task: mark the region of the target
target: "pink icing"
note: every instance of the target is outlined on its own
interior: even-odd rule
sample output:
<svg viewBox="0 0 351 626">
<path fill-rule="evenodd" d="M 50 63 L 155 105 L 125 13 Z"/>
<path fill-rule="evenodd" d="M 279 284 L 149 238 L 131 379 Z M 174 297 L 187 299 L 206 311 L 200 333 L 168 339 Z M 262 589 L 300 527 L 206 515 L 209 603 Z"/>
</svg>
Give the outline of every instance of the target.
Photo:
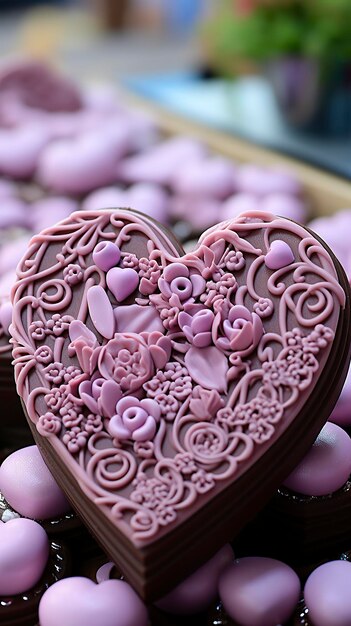
<svg viewBox="0 0 351 626">
<path fill-rule="evenodd" d="M 309 612 L 309 616 L 313 622 L 319 626 L 348 626 L 351 622 L 351 597 L 350 593 L 351 577 L 351 563 L 340 560 L 326 563 L 314 570 L 307 580 L 304 591 L 305 602 Z"/>
<path fill-rule="evenodd" d="M 301 586 L 298 576 L 289 566 L 282 562 L 273 559 L 261 557 L 246 557 L 237 560 L 223 571 L 219 581 L 219 593 L 225 609 L 238 626 L 271 626 L 281 624 L 285 624 L 291 615 L 299 598 Z"/>
<path fill-rule="evenodd" d="M 351 440 L 349 436 L 343 429 L 332 423 L 327 423 L 322 430 L 308 453 L 293 471 L 291 475 L 284 481 L 284 485 L 290 489 L 299 493 L 317 496 L 326 495 L 340 489 L 349 478 L 351 473 Z"/>
<path fill-rule="evenodd" d="M 39 520 L 48 519 L 62 515 L 70 509 L 70 505 L 45 464 L 37 447 L 33 445 L 16 451 L 5 459 L 0 468 L 0 490 L 11 507 L 23 516 Z"/>
<path fill-rule="evenodd" d="M 37 583 L 41 577 L 46 566 L 49 554 L 49 542 L 45 531 L 40 525 L 30 519 L 19 518 L 0 524 L 0 596 L 6 596 L 15 595 L 27 591 Z"/>
<path fill-rule="evenodd" d="M 230 545 L 226 545 L 210 560 L 159 601 L 157 602 L 157 606 L 164 611 L 176 614 L 183 615 L 193 614 L 205 610 L 216 598 L 218 591 L 218 581 L 223 570 L 227 565 L 233 561 L 234 556 L 233 551 Z"/>
<path fill-rule="evenodd" d="M 129 584 L 119 580 L 110 580 L 104 581 L 97 585 L 89 579 L 81 577 L 73 577 L 59 581 L 50 587 L 42 597 L 39 607 L 40 626 L 147 626 L 148 622 L 147 611 L 143 603 Z"/>
<path fill-rule="evenodd" d="M 29 251 L 30 265 L 23 261 L 18 268 L 18 282 L 15 289 L 13 325 L 15 371 L 18 391 L 25 400 L 29 417 L 63 461 L 88 497 L 136 545 L 147 544 L 191 515 L 194 506 L 201 506 L 247 469 L 269 448 L 292 422 L 311 393 L 329 356 L 340 309 L 345 303 L 345 295 L 337 279 L 336 271 L 327 250 L 303 227 L 272 215 L 251 213 L 212 228 L 202 236 L 196 249 L 182 257 L 161 228 L 144 217 L 121 210 L 74 213 L 68 220 L 34 238 Z M 117 270 L 122 277 L 137 276 L 139 283 L 134 293 L 119 306 L 109 286 L 108 274 Z M 266 267 L 265 258 L 275 239 L 288 240 L 295 261 L 274 271 Z M 106 272 L 93 262 L 93 253 L 102 241 L 117 246 L 121 254 L 118 266 Z M 133 416 L 125 413 L 124 401 L 132 402 Z M 206 313 L 206 325 L 195 315 L 203 309 Z M 141 439 L 132 435 L 146 427 Z"/>
</svg>

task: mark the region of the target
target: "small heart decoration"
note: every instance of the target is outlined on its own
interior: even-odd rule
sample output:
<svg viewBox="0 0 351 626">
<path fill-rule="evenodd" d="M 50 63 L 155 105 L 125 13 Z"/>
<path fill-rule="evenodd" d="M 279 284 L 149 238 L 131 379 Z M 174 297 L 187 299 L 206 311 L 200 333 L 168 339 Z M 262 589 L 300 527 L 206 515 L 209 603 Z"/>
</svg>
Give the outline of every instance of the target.
<svg viewBox="0 0 351 626">
<path fill-rule="evenodd" d="M 269 250 L 265 258 L 265 263 L 268 268 L 272 270 L 277 270 L 282 268 L 290 264 L 294 261 L 294 255 L 288 243 L 280 239 L 272 241 L 272 242 Z"/>
<path fill-rule="evenodd" d="M 122 302 L 135 291 L 139 283 L 139 277 L 137 272 L 131 268 L 126 268 L 114 267 L 109 270 L 106 277 L 107 284 L 110 290 L 113 294 L 118 302 Z"/>
<path fill-rule="evenodd" d="M 14 290 L 13 341 L 16 382 L 33 435 L 58 483 L 108 554 L 143 598 L 150 602 L 162 596 L 227 543 L 266 502 L 303 456 L 328 418 L 346 375 L 349 360 L 350 326 L 349 284 L 338 262 L 316 235 L 294 222 L 262 212 L 249 212 L 210 229 L 202 235 L 195 250 L 187 254 L 162 226 L 138 212 L 117 210 L 76 212 L 66 220 L 34 237 L 18 269 L 18 281 Z M 278 239 L 284 245 L 285 263 L 272 270 L 267 261 Z M 119 291 L 120 279 L 128 287 L 122 299 Z"/>
</svg>

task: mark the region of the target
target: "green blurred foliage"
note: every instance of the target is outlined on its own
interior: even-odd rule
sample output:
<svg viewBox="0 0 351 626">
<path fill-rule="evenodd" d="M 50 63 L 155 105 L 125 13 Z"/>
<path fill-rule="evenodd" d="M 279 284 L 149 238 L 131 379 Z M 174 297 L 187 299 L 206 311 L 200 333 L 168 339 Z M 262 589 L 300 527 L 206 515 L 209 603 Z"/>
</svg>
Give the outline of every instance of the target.
<svg viewBox="0 0 351 626">
<path fill-rule="evenodd" d="M 243 0 L 218 0 L 216 15 L 205 26 L 204 34 L 208 48 L 216 64 L 224 71 L 228 71 L 235 59 L 249 59 L 256 62 L 283 56 L 301 56 L 327 60 L 351 60 L 351 0 L 248 0 L 244 11 L 240 9 L 244 4 Z"/>
</svg>

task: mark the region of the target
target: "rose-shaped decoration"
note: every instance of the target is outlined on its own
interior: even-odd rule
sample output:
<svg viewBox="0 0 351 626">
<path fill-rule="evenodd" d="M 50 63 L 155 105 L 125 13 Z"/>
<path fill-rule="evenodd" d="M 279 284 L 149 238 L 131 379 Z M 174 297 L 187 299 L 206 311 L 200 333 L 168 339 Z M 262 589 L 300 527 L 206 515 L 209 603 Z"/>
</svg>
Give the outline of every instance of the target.
<svg viewBox="0 0 351 626">
<path fill-rule="evenodd" d="M 138 442 L 143 442 L 152 440 L 155 435 L 161 412 L 160 408 L 156 401 L 149 399 L 140 400 L 131 396 L 127 396 L 118 401 L 116 408 L 116 415 L 113 416 L 108 425 L 108 430 L 110 434 L 120 440 L 132 439 Z"/>
<path fill-rule="evenodd" d="M 215 317 L 213 312 L 209 309 L 203 308 L 194 312 L 190 311 L 181 311 L 178 317 L 178 323 L 188 341 L 198 348 L 203 348 L 209 346 L 212 342 L 212 325 Z"/>
<path fill-rule="evenodd" d="M 63 273 L 64 280 L 69 284 L 69 285 L 74 286 L 80 283 L 83 279 L 84 274 L 82 269 L 80 265 L 76 264 L 69 264 L 68 266 L 64 268 Z"/>
<path fill-rule="evenodd" d="M 180 263 L 173 263 L 165 268 L 163 274 L 157 282 L 161 292 L 170 303 L 172 307 L 177 305 L 178 302 L 184 303 L 204 292 L 206 284 L 205 279 L 199 274 L 195 273 L 191 273 L 188 267 Z"/>
<path fill-rule="evenodd" d="M 264 331 L 261 319 L 256 313 L 251 313 L 245 306 L 239 305 L 235 305 L 226 312 L 224 308 L 217 314 L 213 327 L 213 339 L 216 346 L 223 350 L 230 350 L 234 352 L 239 352 L 242 356 L 247 355 L 253 351 L 261 338 Z M 218 336 L 222 328 L 224 336 Z"/>
<path fill-rule="evenodd" d="M 154 373 L 155 368 L 153 360 L 150 353 L 150 349 L 143 337 L 134 333 L 116 333 L 113 338 L 106 345 L 102 347 L 99 353 L 97 366 L 102 377 L 108 380 L 113 380 L 118 383 L 123 391 L 128 391 L 133 392 L 140 388 L 146 381 L 151 379 Z"/>
<path fill-rule="evenodd" d="M 84 403 L 93 414 L 97 415 L 101 415 L 105 417 L 112 417 L 115 413 L 116 404 L 122 395 L 122 392 L 119 385 L 115 381 L 102 378 L 96 378 L 93 380 L 84 380 L 79 386 L 79 394 Z"/>
<path fill-rule="evenodd" d="M 39 419 L 36 426 L 39 433 L 43 436 L 48 436 L 51 434 L 58 434 L 61 430 L 61 422 L 60 418 L 51 413 L 50 411 L 39 417 Z"/>
</svg>

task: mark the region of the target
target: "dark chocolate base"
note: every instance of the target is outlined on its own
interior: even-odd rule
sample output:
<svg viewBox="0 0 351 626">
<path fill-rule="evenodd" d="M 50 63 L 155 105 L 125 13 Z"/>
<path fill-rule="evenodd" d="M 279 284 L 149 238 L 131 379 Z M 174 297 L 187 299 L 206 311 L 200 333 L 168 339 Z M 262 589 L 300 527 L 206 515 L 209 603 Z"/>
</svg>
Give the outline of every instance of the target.
<svg viewBox="0 0 351 626">
<path fill-rule="evenodd" d="M 14 378 L 14 372 L 12 364 L 11 352 L 0 355 L 0 390 L 1 406 L 0 437 L 1 447 L 15 447 L 16 449 L 29 445 L 33 445 L 34 441 L 26 421 L 19 397 L 17 393 Z"/>
<path fill-rule="evenodd" d="M 351 481 L 348 481 L 342 488 L 332 494 L 325 496 L 305 496 L 291 492 L 287 489 L 281 488 L 265 508 L 241 534 L 238 540 L 239 550 L 235 551 L 237 556 L 250 554 L 266 556 L 280 559 L 292 566 L 303 580 L 308 576 L 311 571 L 323 561 L 334 558 L 337 551 L 342 551 L 343 546 L 347 545 L 350 539 L 351 515 Z M 321 545 L 323 549 L 321 556 Z"/>
</svg>

